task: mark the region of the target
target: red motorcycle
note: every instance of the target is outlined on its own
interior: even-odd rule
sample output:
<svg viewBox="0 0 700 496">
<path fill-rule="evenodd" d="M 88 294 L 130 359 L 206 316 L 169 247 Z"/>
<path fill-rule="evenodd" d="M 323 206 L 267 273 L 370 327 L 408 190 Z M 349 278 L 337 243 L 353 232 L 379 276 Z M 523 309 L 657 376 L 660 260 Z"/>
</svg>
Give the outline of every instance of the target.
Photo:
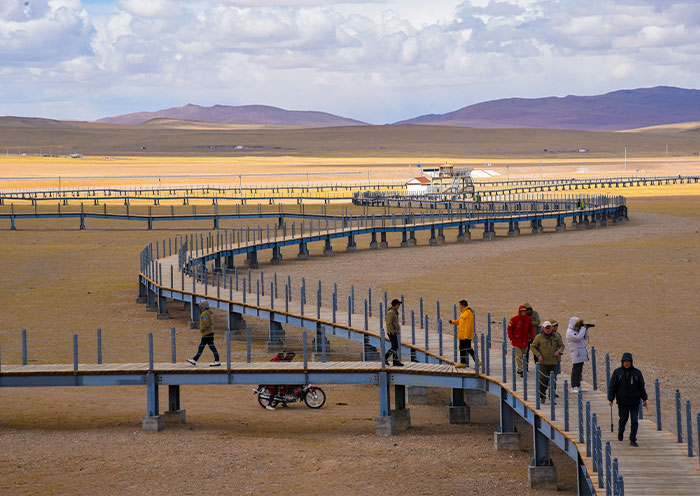
<svg viewBox="0 0 700 496">
<path fill-rule="evenodd" d="M 323 390 L 319 386 L 305 385 L 260 385 L 252 391 L 258 395 L 258 402 L 262 407 L 273 411 L 279 403 L 284 407 L 291 403 L 303 400 L 308 407 L 314 409 L 319 409 L 325 404 L 326 396 Z M 292 352 L 287 353 L 281 352 L 271 359 L 271 361 L 284 361 L 291 362 L 296 355 Z"/>
<path fill-rule="evenodd" d="M 272 410 L 280 403 L 284 408 L 289 403 L 303 401 L 309 408 L 318 409 L 325 405 L 326 400 L 326 396 L 323 390 L 319 386 L 305 385 L 293 385 L 285 386 L 261 385 L 254 389 L 254 394 L 258 394 L 258 402 L 264 408 Z"/>
</svg>

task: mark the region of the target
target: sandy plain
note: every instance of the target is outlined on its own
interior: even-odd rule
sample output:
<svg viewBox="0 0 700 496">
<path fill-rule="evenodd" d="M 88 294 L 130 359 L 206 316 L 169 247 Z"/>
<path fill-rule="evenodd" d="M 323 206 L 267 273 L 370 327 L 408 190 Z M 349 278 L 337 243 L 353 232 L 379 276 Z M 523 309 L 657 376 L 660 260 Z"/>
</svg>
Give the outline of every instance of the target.
<svg viewBox="0 0 700 496">
<path fill-rule="evenodd" d="M 154 435 L 140 431 L 140 419 L 146 409 L 144 388 L 0 390 L 0 491 L 10 494 L 129 494 L 146 490 L 155 494 L 224 492 L 234 494 L 535 494 L 527 487 L 526 468 L 530 460 L 527 450 L 507 455 L 493 451 L 491 436 L 499 421 L 494 405 L 472 408 L 473 424 L 453 427 L 445 423 L 446 394 L 431 390 L 431 405 L 411 406 L 414 428 L 393 439 L 380 439 L 372 433 L 377 407 L 376 388 L 330 386 L 328 405 L 316 413 L 298 405 L 274 412 L 261 411 L 248 387 L 183 388 L 183 403 L 189 423 Z M 357 254 L 345 254 L 340 243 L 333 258 L 321 257 L 320 246 L 312 248 L 313 261 L 297 262 L 289 251 L 283 266 L 262 268 L 291 276 L 297 288 L 301 277 L 339 283 L 341 297 L 351 286 L 406 294 L 408 308 L 416 308 L 418 296 L 425 296 L 427 309 L 440 299 L 444 307 L 465 296 L 477 312 L 481 329 L 490 310 L 497 329 L 501 316 L 511 316 L 520 302 L 530 301 L 544 318 L 556 318 L 562 323 L 575 314 L 597 323 L 591 343 L 617 360 L 622 351 L 631 351 L 648 380 L 661 379 L 666 424 L 672 424 L 668 406 L 676 386 L 698 406 L 697 299 L 700 290 L 700 189 L 682 186 L 619 191 L 630 197 L 630 221 L 603 229 L 531 236 L 432 248 L 419 236 L 419 247 L 369 252 L 361 240 Z M 31 363 L 69 362 L 73 332 L 80 335 L 82 356 L 94 356 L 94 329 L 103 328 L 106 361 L 144 361 L 147 332 L 155 332 L 157 357 L 167 360 L 169 327 L 176 326 L 183 358 L 199 341 L 181 308 L 171 305 L 172 321 L 160 322 L 134 302 L 138 251 L 148 242 L 191 231 L 192 226 L 168 224 L 152 232 L 128 223 L 90 221 L 88 231 L 78 231 L 75 219 L 55 221 L 23 221 L 17 231 L 0 230 L 0 286 L 3 296 L 0 337 L 3 364 L 21 361 L 20 329 L 28 328 Z M 562 494 L 575 493 L 573 465 L 566 457 L 555 453 Z M 266 361 L 264 323 L 251 321 L 255 333 L 254 359 Z M 357 357 L 360 350 L 342 341 L 333 341 L 333 358 Z M 289 331 L 289 348 L 300 348 L 298 333 Z M 240 358 L 244 349 L 239 345 L 233 352 Z"/>
</svg>

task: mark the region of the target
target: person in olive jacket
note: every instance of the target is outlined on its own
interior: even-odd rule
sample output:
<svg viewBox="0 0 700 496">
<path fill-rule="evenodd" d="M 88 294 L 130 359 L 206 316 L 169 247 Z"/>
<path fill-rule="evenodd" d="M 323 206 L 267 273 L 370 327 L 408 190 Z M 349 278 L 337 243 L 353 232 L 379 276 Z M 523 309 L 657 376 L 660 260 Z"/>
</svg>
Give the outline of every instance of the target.
<svg viewBox="0 0 700 496">
<path fill-rule="evenodd" d="M 637 447 L 637 437 L 640 401 L 646 408 L 648 397 L 642 372 L 633 366 L 633 358 L 631 353 L 623 353 L 622 358 L 622 366 L 616 369 L 611 376 L 608 386 L 608 398 L 610 405 L 616 400 L 618 405 L 619 420 L 618 429 L 618 440 L 622 441 L 627 421 L 631 416 L 630 445 Z"/>
<path fill-rule="evenodd" d="M 391 347 L 385 354 L 384 360 L 386 365 L 389 365 L 389 357 L 393 355 L 393 359 L 392 366 L 403 366 L 404 364 L 399 360 L 398 351 L 399 345 L 398 341 L 399 325 L 399 321 L 398 310 L 401 305 L 401 300 L 395 299 L 391 301 L 391 306 L 387 311 L 385 323 L 386 323 L 386 330 L 391 342 Z"/>
<path fill-rule="evenodd" d="M 549 321 L 545 321 L 542 326 L 543 332 L 536 335 L 531 345 L 531 350 L 536 361 L 539 365 L 540 377 L 539 392 L 541 401 L 544 402 L 549 384 L 550 373 L 554 373 L 556 381 L 557 366 L 561 360 L 561 356 L 565 349 L 561 335 L 555 333 L 552 325 Z M 554 392 L 550 390 L 550 399 Z"/>
<path fill-rule="evenodd" d="M 187 359 L 187 362 L 195 366 L 205 347 L 207 344 L 214 354 L 214 362 L 210 363 L 211 368 L 212 367 L 220 366 L 219 354 L 214 344 L 213 313 L 209 307 L 209 303 L 206 299 L 199 302 L 200 314 L 199 328 L 202 337 L 195 357 Z"/>
<path fill-rule="evenodd" d="M 457 337 L 459 341 L 460 364 L 466 366 L 467 362 L 467 354 L 471 355 L 476 365 L 477 361 L 474 350 L 472 346 L 472 341 L 474 338 L 474 314 L 466 300 L 460 300 L 459 303 L 460 315 L 458 319 L 448 321 L 453 325 L 458 325 L 458 333 Z"/>
</svg>

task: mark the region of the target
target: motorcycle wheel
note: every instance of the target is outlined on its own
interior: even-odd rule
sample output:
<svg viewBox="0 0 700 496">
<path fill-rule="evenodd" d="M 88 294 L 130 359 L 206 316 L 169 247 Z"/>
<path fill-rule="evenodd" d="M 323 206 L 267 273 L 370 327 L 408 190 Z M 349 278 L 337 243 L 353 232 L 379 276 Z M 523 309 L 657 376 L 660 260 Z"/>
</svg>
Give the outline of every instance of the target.
<svg viewBox="0 0 700 496">
<path fill-rule="evenodd" d="M 307 392 L 304 397 L 304 401 L 307 407 L 314 409 L 318 409 L 325 405 L 326 400 L 326 396 L 323 390 L 319 387 L 315 387 Z"/>
<path fill-rule="evenodd" d="M 269 406 L 274 408 L 279 402 L 271 398 L 262 398 L 261 395 L 270 395 L 270 392 L 268 388 L 262 388 L 258 394 L 258 401 L 261 407 L 266 408 L 269 404 Z"/>
</svg>

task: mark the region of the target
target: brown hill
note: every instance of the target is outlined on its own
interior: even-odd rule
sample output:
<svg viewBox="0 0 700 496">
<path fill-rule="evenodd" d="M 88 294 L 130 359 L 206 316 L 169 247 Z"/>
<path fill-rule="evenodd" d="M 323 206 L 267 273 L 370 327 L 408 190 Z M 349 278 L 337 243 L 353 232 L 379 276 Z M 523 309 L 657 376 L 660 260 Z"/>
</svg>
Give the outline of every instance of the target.
<svg viewBox="0 0 700 496">
<path fill-rule="evenodd" d="M 479 129 L 445 126 L 360 126 L 313 128 L 262 129 L 174 129 L 144 126 L 111 125 L 80 122 L 66 122 L 38 119 L 0 118 L 0 150 L 14 152 L 20 147 L 23 152 L 38 153 L 41 148 L 51 147 L 61 153 L 82 153 L 86 155 L 219 156 L 308 156 L 331 157 L 413 157 L 420 159 L 435 157 L 515 157 L 528 158 L 581 157 L 580 149 L 587 149 L 587 157 L 622 156 L 625 145 L 630 155 L 663 156 L 667 144 L 671 155 L 690 155 L 700 153 L 700 130 L 658 132 L 601 132 L 536 129 Z"/>
<path fill-rule="evenodd" d="M 188 121 L 212 122 L 234 124 L 288 126 L 324 127 L 337 126 L 362 125 L 366 123 L 323 112 L 311 111 L 292 111 L 270 106 L 260 105 L 233 106 L 219 105 L 207 107 L 191 104 L 180 107 L 175 107 L 152 112 L 140 112 L 99 119 L 96 123 L 125 124 L 141 124 L 148 121 L 161 118 Z"/>
<path fill-rule="evenodd" d="M 485 102 L 469 106 L 444 114 L 430 114 L 399 122 L 396 124 L 420 124 L 462 126 L 485 128 L 535 128 L 589 130 L 621 130 L 700 120 L 700 90 L 660 86 L 658 87 L 616 91 L 602 95 L 554 97 L 526 99 L 522 98 L 510 98 Z"/>
</svg>

